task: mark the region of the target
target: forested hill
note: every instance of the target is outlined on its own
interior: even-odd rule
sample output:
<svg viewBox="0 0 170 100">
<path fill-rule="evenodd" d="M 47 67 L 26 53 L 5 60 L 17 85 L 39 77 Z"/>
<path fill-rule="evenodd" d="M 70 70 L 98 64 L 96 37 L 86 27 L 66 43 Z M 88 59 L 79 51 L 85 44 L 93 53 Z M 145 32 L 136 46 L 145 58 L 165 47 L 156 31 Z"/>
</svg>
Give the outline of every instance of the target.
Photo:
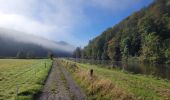
<svg viewBox="0 0 170 100">
<path fill-rule="evenodd" d="M 14 57 L 21 58 L 32 58 L 47 57 L 47 55 L 52 54 L 55 56 L 59 57 L 60 56 L 64 57 L 67 56 L 71 56 L 73 51 L 75 48 L 71 45 L 65 42 L 61 41 L 62 42 L 57 42 L 53 41 L 43 38 L 32 35 L 17 31 L 8 29 L 0 28 L 0 58 Z"/>
<path fill-rule="evenodd" d="M 142 9 L 139 11 L 134 13 L 130 16 L 125 19 L 118 24 L 106 30 L 99 36 L 90 41 L 88 45 L 82 50 L 79 48 L 76 49 L 75 54 L 76 57 L 79 57 L 91 59 L 101 59 L 105 60 L 109 59 L 118 61 L 122 60 L 126 60 L 131 57 L 135 57 L 142 61 L 157 62 L 170 62 L 170 0 L 155 0 L 151 5 L 147 7 Z"/>
</svg>

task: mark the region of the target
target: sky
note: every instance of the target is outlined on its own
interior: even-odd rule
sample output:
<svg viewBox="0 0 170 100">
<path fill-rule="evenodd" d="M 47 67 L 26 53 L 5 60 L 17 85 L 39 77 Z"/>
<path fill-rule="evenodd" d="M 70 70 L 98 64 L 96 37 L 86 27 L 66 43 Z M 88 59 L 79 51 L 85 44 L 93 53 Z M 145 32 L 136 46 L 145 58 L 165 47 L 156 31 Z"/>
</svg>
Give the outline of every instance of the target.
<svg viewBox="0 0 170 100">
<path fill-rule="evenodd" d="M 139 10 L 144 7 L 148 6 L 154 0 L 0 0 L 0 27 L 3 28 L 11 29 L 19 31 L 26 33 L 45 38 L 55 41 L 64 41 L 69 43 L 75 46 L 80 46 L 82 47 L 88 44 L 88 41 L 94 38 L 99 35 L 108 28 L 113 26 L 118 23 L 122 20 L 130 15 L 134 12 Z"/>
</svg>

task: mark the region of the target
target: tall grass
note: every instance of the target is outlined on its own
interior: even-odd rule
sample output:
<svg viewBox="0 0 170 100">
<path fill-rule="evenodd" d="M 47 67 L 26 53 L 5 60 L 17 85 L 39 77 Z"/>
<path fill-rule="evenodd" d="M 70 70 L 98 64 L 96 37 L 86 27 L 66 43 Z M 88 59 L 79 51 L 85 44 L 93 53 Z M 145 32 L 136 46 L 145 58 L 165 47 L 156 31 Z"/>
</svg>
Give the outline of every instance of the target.
<svg viewBox="0 0 170 100">
<path fill-rule="evenodd" d="M 86 93 L 89 100 L 135 100 L 136 98 L 133 94 L 114 84 L 108 79 L 103 77 L 96 74 L 93 74 L 93 76 L 90 76 L 90 70 L 87 70 L 83 69 L 76 64 L 64 61 L 63 59 L 59 64 L 62 66 L 64 66 L 69 70 L 73 77 L 82 88 L 83 86 L 83 88 Z"/>
<path fill-rule="evenodd" d="M 66 67 L 71 72 L 73 77 L 77 82 L 81 86 L 82 86 L 90 98 L 90 99 L 97 98 L 96 96 L 103 99 L 104 97 L 104 100 L 109 98 L 118 99 L 123 99 L 127 100 L 131 99 L 144 100 L 166 100 L 170 99 L 170 81 L 168 80 L 154 78 L 153 76 L 147 76 L 143 75 L 133 74 L 119 70 L 109 69 L 98 67 L 97 65 L 93 65 L 87 64 L 78 63 L 71 61 L 63 59 L 60 60 L 60 61 L 62 65 Z M 90 69 L 93 69 L 94 71 L 94 81 L 91 80 L 89 75 Z M 102 94 L 106 93 L 105 92 L 107 93 L 106 96 L 100 95 Z M 106 88 L 107 92 L 106 91 L 101 89 L 102 88 Z M 92 94 L 92 89 L 94 92 L 93 96 Z M 75 66 L 76 64 L 76 68 L 71 66 Z M 98 91 L 97 87 L 100 87 Z M 92 88 L 92 83 L 94 88 Z M 105 91 L 104 93 L 101 91 Z M 111 87 L 112 91 L 110 89 Z M 104 86 L 102 85 L 105 84 Z M 108 88 L 109 86 L 109 90 Z M 120 93 L 120 97 L 119 95 Z M 129 97 L 130 95 L 130 99 Z"/>
</svg>

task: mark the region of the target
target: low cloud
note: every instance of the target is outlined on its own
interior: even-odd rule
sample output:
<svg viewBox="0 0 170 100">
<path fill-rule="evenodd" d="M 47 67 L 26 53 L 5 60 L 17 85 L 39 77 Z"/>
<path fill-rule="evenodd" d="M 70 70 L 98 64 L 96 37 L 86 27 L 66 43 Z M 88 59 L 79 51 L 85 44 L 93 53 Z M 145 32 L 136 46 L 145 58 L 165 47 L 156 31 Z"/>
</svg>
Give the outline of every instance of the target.
<svg viewBox="0 0 170 100">
<path fill-rule="evenodd" d="M 73 47 L 72 45 L 65 43 L 66 44 L 62 44 L 58 42 L 53 41 L 40 37 L 32 35 L 25 33 L 20 32 L 18 31 L 12 30 L 1 28 L 0 29 L 0 37 L 8 40 L 12 40 L 18 42 L 30 44 L 35 44 L 51 50 L 58 50 L 71 53 L 74 51 L 75 47 Z"/>
</svg>

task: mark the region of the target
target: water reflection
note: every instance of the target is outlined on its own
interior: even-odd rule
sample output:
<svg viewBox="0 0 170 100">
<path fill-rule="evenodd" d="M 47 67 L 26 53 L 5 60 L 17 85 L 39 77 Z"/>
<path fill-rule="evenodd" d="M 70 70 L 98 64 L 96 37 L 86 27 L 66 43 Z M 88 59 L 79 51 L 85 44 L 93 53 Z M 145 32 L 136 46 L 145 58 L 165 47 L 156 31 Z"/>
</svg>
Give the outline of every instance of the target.
<svg viewBox="0 0 170 100">
<path fill-rule="evenodd" d="M 97 65 L 101 67 L 105 67 L 110 69 L 111 68 L 118 69 L 122 70 L 127 71 L 133 74 L 140 74 L 151 75 L 157 78 L 161 78 L 168 79 L 170 80 L 170 65 L 160 64 L 153 64 L 155 65 L 147 63 L 131 62 L 126 63 L 118 61 L 114 61 L 102 60 L 95 60 L 81 59 L 77 59 L 69 58 L 69 60 L 71 60 L 82 63 L 87 63 Z"/>
</svg>

